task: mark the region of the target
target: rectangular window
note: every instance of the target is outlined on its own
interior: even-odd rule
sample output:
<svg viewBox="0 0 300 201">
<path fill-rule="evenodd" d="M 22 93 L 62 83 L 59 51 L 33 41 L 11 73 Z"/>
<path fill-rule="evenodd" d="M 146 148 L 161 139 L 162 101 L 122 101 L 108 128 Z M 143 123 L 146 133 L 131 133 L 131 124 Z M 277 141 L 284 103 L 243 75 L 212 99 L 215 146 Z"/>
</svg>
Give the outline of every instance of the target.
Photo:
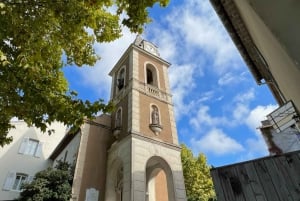
<svg viewBox="0 0 300 201">
<path fill-rule="evenodd" d="M 27 177 L 28 177 L 26 174 L 18 173 L 17 172 L 16 177 L 14 183 L 12 187 L 12 190 L 16 190 L 20 191 L 23 183 L 25 183 L 27 181 Z"/>
<path fill-rule="evenodd" d="M 22 142 L 19 151 L 19 153 L 26 155 L 34 156 L 36 157 L 40 157 L 42 153 L 42 143 L 37 140 L 26 137 L 25 137 Z"/>
<path fill-rule="evenodd" d="M 33 156 L 36 152 L 38 145 L 39 142 L 37 140 L 29 139 L 27 146 L 24 152 L 24 154 L 28 155 L 32 155 Z"/>
<path fill-rule="evenodd" d="M 12 191 L 10 190 L 16 191 L 20 191 L 22 189 L 22 185 L 26 182 L 30 182 L 29 183 L 33 180 L 33 176 L 28 176 L 28 175 L 23 173 L 9 172 L 6 178 L 3 186 L 3 190 Z"/>
</svg>

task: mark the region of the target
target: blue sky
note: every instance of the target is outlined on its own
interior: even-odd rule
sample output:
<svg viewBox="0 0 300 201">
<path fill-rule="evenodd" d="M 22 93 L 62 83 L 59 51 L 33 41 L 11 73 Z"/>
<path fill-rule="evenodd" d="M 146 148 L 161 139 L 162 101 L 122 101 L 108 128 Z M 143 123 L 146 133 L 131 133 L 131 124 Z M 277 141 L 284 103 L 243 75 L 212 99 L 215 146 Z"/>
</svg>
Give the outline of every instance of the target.
<svg viewBox="0 0 300 201">
<path fill-rule="evenodd" d="M 156 6 L 150 10 L 150 15 L 153 19 L 152 23 L 146 25 L 143 38 L 157 45 L 162 58 L 170 62 L 169 74 L 175 110 L 179 140 L 193 150 L 196 155 L 200 152 L 205 153 L 209 164 L 217 167 L 268 155 L 265 144 L 257 128 L 266 115 L 275 109 L 277 105 L 267 87 L 257 85 L 237 50 L 214 11 L 208 0 L 178 0 L 172 1 L 166 9 Z M 136 36 L 124 28 L 123 37 L 111 43 L 99 44 L 95 45 L 96 52 L 103 58 L 93 67 L 78 68 L 70 67 L 65 68 L 65 73 L 70 83 L 70 88 L 79 92 L 79 96 L 84 99 L 95 100 L 99 98 L 109 101 L 111 79 L 107 74 L 130 44 L 134 41 Z"/>
</svg>

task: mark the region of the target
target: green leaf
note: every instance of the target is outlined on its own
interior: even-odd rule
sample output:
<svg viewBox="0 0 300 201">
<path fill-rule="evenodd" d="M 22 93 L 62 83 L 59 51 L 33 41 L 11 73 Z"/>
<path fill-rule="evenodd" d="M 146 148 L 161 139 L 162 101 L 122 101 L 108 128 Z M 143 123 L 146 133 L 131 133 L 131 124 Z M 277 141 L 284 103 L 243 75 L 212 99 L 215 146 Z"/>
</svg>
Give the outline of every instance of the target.
<svg viewBox="0 0 300 201">
<path fill-rule="evenodd" d="M 120 0 L 115 1 L 107 0 L 70 0 L 66 1 L 38 0 L 31 1 L 9 0 L 3 0 L 0 4 L 0 52 L 0 146 L 10 143 L 13 139 L 7 136 L 11 128 L 10 119 L 16 117 L 23 120 L 29 125 L 36 126 L 46 133 L 48 124 L 54 121 L 58 121 L 70 126 L 77 128 L 84 122 L 84 118 L 93 118 L 99 111 L 110 112 L 112 108 L 112 103 L 105 104 L 101 99 L 92 103 L 79 99 L 76 93 L 69 90 L 67 81 L 61 69 L 66 65 L 80 66 L 87 65 L 93 66 L 100 57 L 95 52 L 94 48 L 95 41 L 99 43 L 113 41 L 121 36 L 121 26 L 126 25 L 132 32 L 141 32 L 145 23 L 149 22 L 147 8 L 151 7 L 156 3 L 165 6 L 168 0 L 148 0 L 144 1 Z M 120 13 L 112 13 L 110 7 L 114 5 L 121 13 L 125 12 L 128 17 L 121 24 Z M 93 34 L 86 30 L 92 30 Z"/>
<path fill-rule="evenodd" d="M 215 198 L 215 191 L 214 191 L 212 179 L 210 173 L 210 166 L 208 166 L 205 155 L 201 153 L 200 153 L 198 157 L 194 157 L 192 151 L 182 144 L 181 157 L 186 190 L 188 201 L 208 201 Z"/>
</svg>

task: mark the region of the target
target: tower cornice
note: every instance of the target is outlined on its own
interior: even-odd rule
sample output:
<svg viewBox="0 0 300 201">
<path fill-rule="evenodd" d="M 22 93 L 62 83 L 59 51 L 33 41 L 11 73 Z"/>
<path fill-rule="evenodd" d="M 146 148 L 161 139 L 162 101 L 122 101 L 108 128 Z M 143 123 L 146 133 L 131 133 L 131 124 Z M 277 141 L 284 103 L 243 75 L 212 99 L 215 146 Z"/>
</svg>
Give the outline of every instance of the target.
<svg viewBox="0 0 300 201">
<path fill-rule="evenodd" d="M 134 49 L 143 53 L 150 56 L 156 60 L 157 61 L 162 63 L 167 67 L 168 67 L 172 64 L 171 63 L 165 60 L 158 56 L 153 54 L 138 46 L 133 43 L 132 43 L 123 54 L 121 57 L 114 66 L 110 72 L 109 75 L 112 76 L 116 70 L 117 70 L 120 65 L 126 58 L 129 55 L 130 51 Z"/>
</svg>

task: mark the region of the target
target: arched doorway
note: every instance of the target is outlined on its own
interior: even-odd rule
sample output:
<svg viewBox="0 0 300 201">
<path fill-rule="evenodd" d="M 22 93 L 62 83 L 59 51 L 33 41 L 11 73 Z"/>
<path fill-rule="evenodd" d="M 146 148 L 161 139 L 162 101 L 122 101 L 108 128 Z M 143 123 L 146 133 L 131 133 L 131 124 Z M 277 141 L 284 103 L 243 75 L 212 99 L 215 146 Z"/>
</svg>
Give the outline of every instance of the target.
<svg viewBox="0 0 300 201">
<path fill-rule="evenodd" d="M 107 201 L 124 201 L 123 196 L 123 179 L 124 177 L 123 164 L 121 159 L 117 158 L 109 165 L 107 177 L 106 186 L 106 194 L 105 196 Z"/>
<path fill-rule="evenodd" d="M 173 180 L 173 175 L 171 170 L 169 166 L 165 160 L 160 157 L 156 156 L 152 156 L 148 161 L 146 167 L 146 201 L 173 201 L 175 200 L 175 196 Z"/>
</svg>

